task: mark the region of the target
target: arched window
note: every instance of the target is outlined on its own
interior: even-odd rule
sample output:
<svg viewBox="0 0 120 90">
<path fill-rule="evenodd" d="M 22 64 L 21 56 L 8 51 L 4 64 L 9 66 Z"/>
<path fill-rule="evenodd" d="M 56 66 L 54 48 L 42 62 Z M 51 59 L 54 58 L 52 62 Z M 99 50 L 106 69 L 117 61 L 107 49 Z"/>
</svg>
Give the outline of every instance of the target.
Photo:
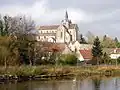
<svg viewBox="0 0 120 90">
<path fill-rule="evenodd" d="M 63 34 L 61 31 L 61 37 L 62 39 Z"/>
</svg>

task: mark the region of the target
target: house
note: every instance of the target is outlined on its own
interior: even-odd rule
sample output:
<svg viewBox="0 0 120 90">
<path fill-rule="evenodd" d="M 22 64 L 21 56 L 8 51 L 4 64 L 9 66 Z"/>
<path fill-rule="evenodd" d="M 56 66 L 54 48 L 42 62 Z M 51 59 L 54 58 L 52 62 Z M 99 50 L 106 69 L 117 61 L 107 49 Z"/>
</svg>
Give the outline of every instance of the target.
<svg viewBox="0 0 120 90">
<path fill-rule="evenodd" d="M 104 48 L 103 50 L 104 54 L 105 52 L 109 55 L 111 59 L 118 59 L 120 56 L 120 48 Z"/>
<path fill-rule="evenodd" d="M 40 44 L 38 43 L 39 47 L 38 48 L 41 48 L 41 50 L 42 52 L 56 52 L 57 53 L 57 52 L 62 54 L 68 54 L 68 53 L 72 53 L 71 49 L 65 43 L 51 43 L 51 42 L 40 42 Z M 41 46 L 40 46 L 41 45 Z"/>
<path fill-rule="evenodd" d="M 90 62 L 88 61 L 92 60 L 92 54 L 91 49 L 87 50 L 83 49 L 85 50 L 79 50 L 79 53 L 77 54 L 78 60 L 86 62 Z"/>
<path fill-rule="evenodd" d="M 75 52 L 76 51 L 87 49 L 85 50 L 89 49 L 87 50 L 92 49 L 93 44 L 92 46 L 92 44 L 82 44 L 78 41 L 73 41 L 75 42 L 70 42 L 69 45 L 68 45 L 71 50 Z"/>
</svg>

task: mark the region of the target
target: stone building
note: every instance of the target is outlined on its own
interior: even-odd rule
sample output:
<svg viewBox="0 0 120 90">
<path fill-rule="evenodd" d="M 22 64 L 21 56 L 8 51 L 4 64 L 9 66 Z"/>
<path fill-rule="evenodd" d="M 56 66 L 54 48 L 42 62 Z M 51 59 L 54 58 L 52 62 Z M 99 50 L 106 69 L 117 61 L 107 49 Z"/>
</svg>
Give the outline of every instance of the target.
<svg viewBox="0 0 120 90">
<path fill-rule="evenodd" d="M 78 35 L 79 29 L 77 24 L 73 24 L 71 21 L 70 19 L 69 21 L 67 10 L 65 14 L 65 19 L 61 21 L 61 24 L 59 25 L 50 25 L 40 26 L 36 29 L 40 32 L 39 33 L 37 36 L 37 41 L 39 41 L 52 42 L 57 43 L 67 43 L 71 42 L 76 41 L 79 39 L 79 33 Z"/>
</svg>

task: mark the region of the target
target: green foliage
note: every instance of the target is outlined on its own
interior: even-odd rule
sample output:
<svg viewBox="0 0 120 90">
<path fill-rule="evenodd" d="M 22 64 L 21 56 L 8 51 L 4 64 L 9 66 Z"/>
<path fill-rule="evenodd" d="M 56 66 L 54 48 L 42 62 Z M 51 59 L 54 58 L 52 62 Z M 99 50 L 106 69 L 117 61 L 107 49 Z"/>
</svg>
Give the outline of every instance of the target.
<svg viewBox="0 0 120 90">
<path fill-rule="evenodd" d="M 102 54 L 102 49 L 101 44 L 98 37 L 96 37 L 94 41 L 93 48 L 92 49 L 92 53 L 94 60 L 96 60 L 97 65 L 100 61 L 101 57 L 103 53 Z"/>
<path fill-rule="evenodd" d="M 6 65 L 4 66 L 9 65 L 13 65 L 17 64 L 18 61 L 19 63 L 18 57 L 18 53 L 16 49 L 13 44 L 14 42 L 13 38 L 6 36 L 0 36 L 0 52 L 1 50 L 0 55 L 0 65 Z"/>
<path fill-rule="evenodd" d="M 98 37 L 96 37 L 94 41 L 93 48 L 92 49 L 92 53 L 94 57 L 101 57 L 102 55 L 102 48 Z"/>
<path fill-rule="evenodd" d="M 117 48 L 120 48 L 120 42 L 117 42 L 116 45 Z"/>
<path fill-rule="evenodd" d="M 102 60 L 103 62 L 102 63 L 106 64 L 110 64 L 111 62 L 111 60 L 108 54 L 106 53 L 103 54 L 103 59 Z"/>
<path fill-rule="evenodd" d="M 120 64 L 120 56 L 117 60 L 117 63 Z"/>
<path fill-rule="evenodd" d="M 103 48 L 115 48 L 116 46 L 116 44 L 114 40 L 109 37 L 106 36 L 106 34 L 103 38 L 103 39 L 102 43 L 101 41 Z"/>
<path fill-rule="evenodd" d="M 64 65 L 68 65 L 66 64 L 71 65 L 76 65 L 77 63 L 77 59 L 76 55 L 72 54 L 64 54 L 60 56 L 59 64 L 60 63 Z"/>
<path fill-rule="evenodd" d="M 9 17 L 7 16 L 3 16 L 5 17 L 1 17 L 0 20 L 0 34 L 1 36 L 5 36 L 9 35 L 9 31 L 8 33 L 9 29 L 9 20 L 8 22 Z"/>
</svg>

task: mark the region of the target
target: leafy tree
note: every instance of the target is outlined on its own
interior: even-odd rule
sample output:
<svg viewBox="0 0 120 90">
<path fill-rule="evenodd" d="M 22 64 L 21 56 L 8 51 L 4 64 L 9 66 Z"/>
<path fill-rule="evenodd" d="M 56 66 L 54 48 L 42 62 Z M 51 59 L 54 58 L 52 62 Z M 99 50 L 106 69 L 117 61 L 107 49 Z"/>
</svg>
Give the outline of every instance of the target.
<svg viewBox="0 0 120 90">
<path fill-rule="evenodd" d="M 116 42 L 116 47 L 119 48 L 120 48 L 120 42 L 118 42 L 117 44 Z"/>
<path fill-rule="evenodd" d="M 116 36 L 114 40 L 114 41 L 116 45 L 117 48 L 120 48 L 120 43 L 117 38 Z"/>
<path fill-rule="evenodd" d="M 103 48 L 115 48 L 116 46 L 116 44 L 114 40 L 109 37 L 106 36 L 106 34 L 103 38 L 102 44 Z"/>
<path fill-rule="evenodd" d="M 93 47 L 92 50 L 93 60 L 97 61 L 95 63 L 99 64 L 99 63 L 101 59 L 101 57 L 103 53 L 102 54 L 102 49 L 100 41 L 98 37 L 99 36 L 97 36 L 94 41 Z"/>
<path fill-rule="evenodd" d="M 109 55 L 105 52 L 103 55 L 103 63 L 106 64 L 110 64 L 111 59 L 110 59 Z"/>
<path fill-rule="evenodd" d="M 120 64 L 120 56 L 117 60 L 118 64 Z"/>
<path fill-rule="evenodd" d="M 1 50 L 0 55 L 0 65 L 5 65 L 3 66 L 7 67 L 7 65 L 17 65 L 19 62 L 18 55 L 19 57 L 18 52 L 13 42 L 14 40 L 14 38 L 6 36 L 2 37 L 4 36 L 0 36 L 0 52 Z"/>
<path fill-rule="evenodd" d="M 5 17 L 0 17 L 0 35 L 3 36 L 9 35 L 9 31 L 8 33 L 9 29 L 9 25 L 8 21 L 9 23 L 8 18 L 10 17 L 7 16 L 3 16 Z"/>
<path fill-rule="evenodd" d="M 64 54 L 60 56 L 60 60 L 58 61 L 62 64 L 71 65 L 76 65 L 77 63 L 77 59 L 76 55 L 72 54 Z"/>
</svg>

